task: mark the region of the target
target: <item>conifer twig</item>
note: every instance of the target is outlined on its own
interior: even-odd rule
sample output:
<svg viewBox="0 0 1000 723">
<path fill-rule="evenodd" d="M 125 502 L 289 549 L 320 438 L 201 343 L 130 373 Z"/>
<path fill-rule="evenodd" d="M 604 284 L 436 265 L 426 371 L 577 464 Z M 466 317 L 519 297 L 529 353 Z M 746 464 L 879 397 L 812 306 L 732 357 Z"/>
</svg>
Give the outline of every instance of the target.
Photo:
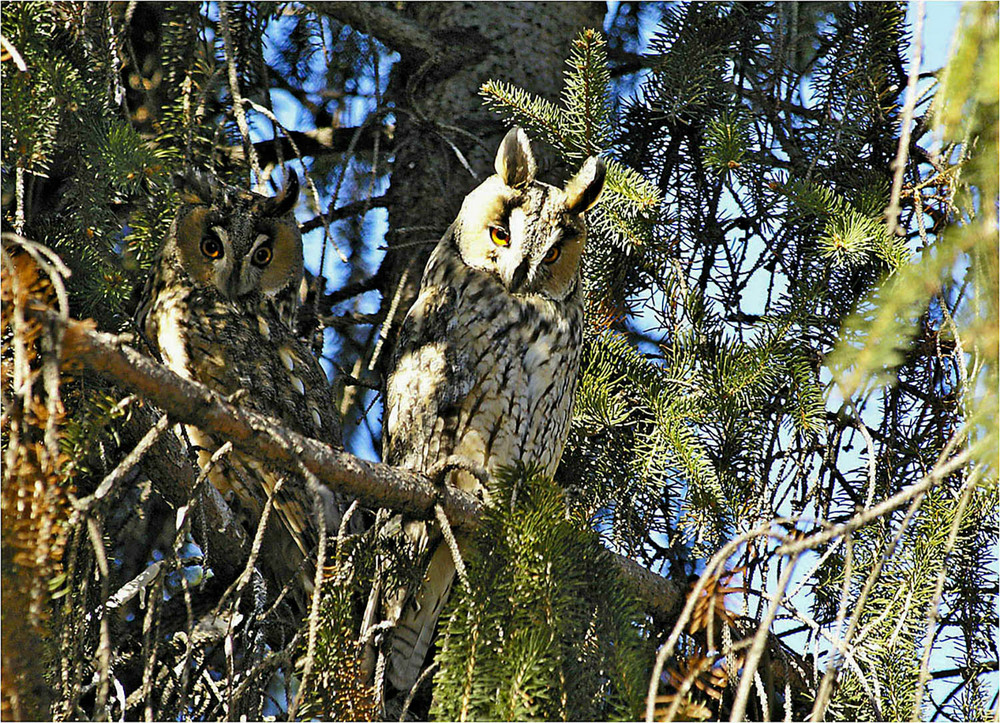
<svg viewBox="0 0 1000 723">
<path fill-rule="evenodd" d="M 707 587 L 712 577 L 741 545 L 760 536 L 772 534 L 770 520 L 745 533 L 741 534 L 719 549 L 711 559 L 692 590 L 687 596 L 686 602 L 668 638 L 658 651 L 651 676 L 646 701 L 646 722 L 653 723 L 655 714 L 655 705 L 660 679 L 665 663 L 673 653 L 700 597 Z"/>
<path fill-rule="evenodd" d="M 894 173 L 890 202 L 885 212 L 888 226 L 888 235 L 890 239 L 894 237 L 897 229 L 902 185 L 910 143 L 912 119 L 917 97 L 917 85 L 922 54 L 922 39 L 925 8 L 923 0 L 918 0 L 916 4 L 916 19 L 912 47 L 911 64 L 907 86 L 906 97 L 901 118 L 900 136 L 898 144 L 896 157 L 893 163 Z"/>
<path fill-rule="evenodd" d="M 411 688 L 405 700 L 400 713 L 399 721 L 402 723 L 407 720 L 407 715 L 418 690 L 429 676 L 439 668 L 437 661 L 434 661 L 423 670 L 418 678 Z"/>
<path fill-rule="evenodd" d="M 110 631 L 107 612 L 102 606 L 99 610 L 99 639 L 96 656 L 98 667 L 96 677 L 98 678 L 97 693 L 95 704 L 96 717 L 100 718 L 105 709 L 109 690 L 111 655 Z M 95 558 L 95 562 L 100 576 L 101 599 L 106 600 L 110 597 L 110 569 L 101 532 L 102 526 L 99 516 L 87 514 L 85 521 L 87 532 Z"/>
<path fill-rule="evenodd" d="M 944 549 L 943 561 L 936 580 L 934 590 L 927 614 L 927 623 L 924 644 L 910 721 L 919 721 L 925 688 L 931 679 L 930 666 L 930 658 L 934 650 L 933 643 L 940 613 L 939 609 L 949 568 L 946 564 L 954 551 L 966 508 L 980 476 L 974 473 L 966 480 L 965 488 L 960 497 Z"/>
<path fill-rule="evenodd" d="M 744 662 L 744 668 L 736 694 L 730 720 L 739 722 L 743 720 L 751 689 L 761 659 L 766 648 L 768 635 L 772 624 L 782 604 L 783 598 L 789 584 L 799 556 L 795 554 L 784 568 L 777 585 L 777 589 L 771 596 L 771 602 L 763 619 L 760 623 Z"/>
<path fill-rule="evenodd" d="M 156 443 L 169 425 L 169 419 L 166 415 L 162 415 L 141 440 L 103 480 L 92 494 L 76 501 L 75 506 L 82 511 L 89 509 L 91 505 L 104 499 L 118 482 L 124 478 Z M 120 402 L 118 406 L 125 406 Z"/>
<path fill-rule="evenodd" d="M 315 655 L 320 617 L 320 605 L 322 585 L 326 562 L 327 533 L 326 520 L 318 481 L 312 473 L 299 464 L 299 468 L 303 476 L 307 480 L 309 493 L 313 499 L 314 516 L 318 525 L 318 538 L 316 567 L 314 575 L 308 623 L 307 648 L 300 690 L 300 694 L 294 697 L 289 708 L 289 720 L 296 720 L 295 714 L 304 694 L 307 691 L 315 661 Z M 343 526 L 337 533 L 343 535 Z"/>
<path fill-rule="evenodd" d="M 469 590 L 469 583 L 465 565 L 461 555 L 457 541 L 448 519 L 447 515 L 440 504 L 435 504 L 434 509 L 435 516 L 438 522 L 447 545 L 450 551 L 455 565 L 456 571 L 464 587 Z"/>
<path fill-rule="evenodd" d="M 219 4 L 220 20 L 220 30 L 224 42 L 226 57 L 228 82 L 233 102 L 233 110 L 244 144 L 250 166 L 255 176 L 258 190 L 263 190 L 263 181 L 259 162 L 248 125 L 238 78 L 236 48 L 229 21 L 230 7 L 229 2 L 224 0 Z"/>
<path fill-rule="evenodd" d="M 0 46 L 5 52 L 9 53 L 12 61 L 20 72 L 27 72 L 28 70 L 26 63 L 16 47 L 7 40 L 7 38 L 0 34 Z"/>
</svg>

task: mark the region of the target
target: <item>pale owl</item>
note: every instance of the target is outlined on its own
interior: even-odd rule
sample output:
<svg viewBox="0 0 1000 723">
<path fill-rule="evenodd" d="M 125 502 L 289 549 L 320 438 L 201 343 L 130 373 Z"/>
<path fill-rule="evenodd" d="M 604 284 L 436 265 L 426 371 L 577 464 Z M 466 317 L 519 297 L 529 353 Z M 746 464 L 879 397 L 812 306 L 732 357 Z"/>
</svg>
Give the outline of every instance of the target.
<svg viewBox="0 0 1000 723">
<path fill-rule="evenodd" d="M 535 181 L 536 166 L 526 134 L 516 127 L 505 136 L 495 158 L 495 172 L 465 198 L 460 213 L 428 259 L 418 297 L 405 317 L 387 385 L 384 422 L 385 462 L 429 474 L 447 470 L 446 482 L 481 496 L 485 493 L 476 471 L 492 475 L 501 467 L 522 463 L 536 466 L 551 477 L 559 463 L 569 431 L 581 355 L 583 312 L 581 262 L 586 236 L 584 213 L 596 203 L 604 186 L 605 163 L 591 156 L 563 189 Z M 385 677 L 396 690 L 408 691 L 419 675 L 455 575 L 454 561 L 435 524 L 401 520 L 404 534 L 428 561 L 422 588 L 383 596 L 380 618 L 396 623 L 390 634 Z M 371 599 L 365 619 L 370 623 L 378 617 Z"/>
<path fill-rule="evenodd" d="M 303 272 L 302 239 L 292 212 L 300 188 L 294 171 L 280 195 L 269 198 L 229 186 L 195 170 L 177 178 L 185 205 L 180 209 L 144 289 L 136 318 L 165 365 L 180 375 L 202 383 L 247 408 L 273 418 L 293 431 L 339 446 L 340 430 L 326 375 L 316 358 L 292 331 Z M 241 452 L 233 451 L 208 477 L 232 507 L 252 540 L 266 500 L 281 479 L 259 560 L 271 580 L 281 586 L 292 580 L 295 591 L 310 591 L 318 526 L 316 496 L 308 491 L 305 479 L 284 473 Z M 336 534 L 347 501 L 323 487 L 319 501 L 329 533 Z M 213 439 L 193 425 L 186 428 L 202 467 L 225 440 Z"/>
</svg>

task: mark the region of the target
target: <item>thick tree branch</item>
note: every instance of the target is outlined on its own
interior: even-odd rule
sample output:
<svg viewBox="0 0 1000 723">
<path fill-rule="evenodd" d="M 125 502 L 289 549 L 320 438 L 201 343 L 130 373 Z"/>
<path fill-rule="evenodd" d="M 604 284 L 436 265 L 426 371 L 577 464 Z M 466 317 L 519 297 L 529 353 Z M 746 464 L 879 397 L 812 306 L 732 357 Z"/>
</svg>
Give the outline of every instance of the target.
<svg viewBox="0 0 1000 723">
<path fill-rule="evenodd" d="M 368 462 L 283 428 L 276 420 L 239 408 L 201 384 L 183 378 L 126 345 L 114 335 L 94 331 L 85 323 L 73 320 L 64 323 L 56 313 L 42 312 L 51 324 L 65 324 L 64 353 L 70 358 L 139 394 L 163 409 L 175 421 L 195 425 L 209 433 L 228 440 L 237 448 L 297 474 L 300 462 L 325 485 L 358 498 L 364 506 L 387 507 L 418 517 L 431 518 L 435 504 L 441 504 L 452 525 L 469 530 L 477 527 L 484 505 L 473 496 L 455 488 L 436 486 L 425 476 L 379 463 Z M 688 595 L 686 582 L 673 581 L 656 574 L 628 558 L 610 552 L 621 573 L 630 583 L 649 614 L 659 621 L 676 619 Z M 773 671 L 776 677 L 789 683 L 799 694 L 808 694 L 809 664 L 789 651 L 772 633 L 768 645 L 784 663 Z"/>
<path fill-rule="evenodd" d="M 432 35 L 400 13 L 389 9 L 381 4 L 345 1 L 309 2 L 310 7 L 378 40 L 391 49 L 399 53 L 403 64 L 416 67 L 426 64 L 434 68 L 434 73 L 447 75 L 462 67 L 473 65 L 486 54 L 485 49 L 490 47 L 489 40 L 473 28 L 447 28 Z"/>
<path fill-rule="evenodd" d="M 93 331 L 80 321 L 70 320 L 66 326 L 64 350 L 67 356 L 155 403 L 175 421 L 195 425 L 209 433 L 232 442 L 235 447 L 293 472 L 302 464 L 324 484 L 355 497 L 369 507 L 388 507 L 416 517 L 432 517 L 435 503 L 441 504 L 453 526 L 466 529 L 476 528 L 482 511 L 482 503 L 472 495 L 448 486 L 435 486 L 424 476 L 383 464 L 369 462 L 282 428 L 275 420 L 235 406 L 203 385 L 183 378 L 124 344 L 117 336 Z M 684 602 L 684 586 L 648 571 L 629 559 L 616 555 L 620 570 L 633 582 L 648 611 L 658 617 L 673 617 Z M 51 323 L 61 323 L 56 314 L 45 314 Z"/>
<path fill-rule="evenodd" d="M 284 469 L 296 472 L 300 462 L 325 485 L 348 493 L 370 507 L 389 507 L 416 517 L 431 517 L 435 503 L 441 503 L 455 526 L 466 528 L 475 528 L 482 505 L 474 497 L 454 488 L 433 486 L 425 477 L 382 464 L 371 463 L 285 429 L 275 420 L 233 405 L 203 385 L 183 378 L 124 344 L 115 336 L 90 330 L 84 324 L 71 320 L 66 327 L 65 352 L 77 361 L 157 404 L 175 421 L 195 425 L 209 433 L 232 442 L 235 447 Z"/>
<path fill-rule="evenodd" d="M 420 27 L 410 22 L 398 13 L 379 4 L 337 1 L 309 3 L 309 7 L 354 28 L 360 32 L 371 35 L 388 47 L 397 52 L 408 62 L 421 62 L 440 53 L 442 46 L 433 36 Z"/>
</svg>

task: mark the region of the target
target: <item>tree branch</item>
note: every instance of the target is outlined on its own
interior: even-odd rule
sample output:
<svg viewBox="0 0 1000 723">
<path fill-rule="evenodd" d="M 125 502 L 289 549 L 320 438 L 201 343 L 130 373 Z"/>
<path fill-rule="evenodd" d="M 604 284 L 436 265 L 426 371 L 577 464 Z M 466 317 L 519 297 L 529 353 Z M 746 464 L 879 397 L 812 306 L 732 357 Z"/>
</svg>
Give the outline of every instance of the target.
<svg viewBox="0 0 1000 723">
<path fill-rule="evenodd" d="M 205 547 L 211 551 L 213 569 L 223 580 L 232 581 L 242 572 L 250 546 L 246 534 L 220 493 L 211 485 L 202 485 L 202 491 L 197 503 L 204 518 Z M 142 460 L 143 471 L 158 492 L 175 510 L 191 503 L 198 470 L 178 436 L 168 431 L 159 438 Z M 155 416 L 149 406 L 132 409 L 128 422 L 121 431 L 123 444 L 134 446 L 155 421 Z"/>
<path fill-rule="evenodd" d="M 276 420 L 235 406 L 203 385 L 183 378 L 124 344 L 115 336 L 90 330 L 82 323 L 70 320 L 66 327 L 65 346 L 68 356 L 157 404 L 175 421 L 194 425 L 213 435 L 231 441 L 235 447 L 288 471 L 297 472 L 300 462 L 323 483 L 358 498 L 362 504 L 372 507 L 389 507 L 416 517 L 431 517 L 435 503 L 441 503 L 455 526 L 468 529 L 476 526 L 481 505 L 473 496 L 451 487 L 437 488 L 421 475 L 381 464 L 367 462 L 345 452 L 335 450 L 320 442 L 284 429 Z"/>
<path fill-rule="evenodd" d="M 399 14 L 375 3 L 366 3 L 335 1 L 327 2 L 312 2 L 308 5 L 314 10 L 329 16 L 363 33 L 372 35 L 385 45 L 399 53 L 408 62 L 421 62 L 440 53 L 441 45 L 435 38 L 420 27 L 410 22 Z"/>
<path fill-rule="evenodd" d="M 389 194 L 387 193 L 350 202 L 329 211 L 325 214 L 321 214 L 301 225 L 300 230 L 303 234 L 323 226 L 323 220 L 330 223 L 348 218 L 374 208 L 385 207 L 389 202 Z"/>
<path fill-rule="evenodd" d="M 287 136 L 257 142 L 253 145 L 261 165 L 277 163 L 279 145 L 284 159 L 297 157 L 292 142 L 302 156 L 320 156 L 346 153 L 357 130 L 353 127 L 339 127 L 337 128 L 322 128 L 306 131 L 287 131 Z M 393 126 L 372 125 L 363 129 L 354 149 L 356 155 L 374 150 L 376 138 L 380 136 L 379 141 L 381 150 L 392 153 Z M 235 145 L 224 148 L 223 152 L 233 161 L 242 161 L 245 157 L 245 148 Z"/>
<path fill-rule="evenodd" d="M 430 518 L 434 513 L 434 505 L 440 503 L 453 526 L 469 530 L 478 526 L 483 504 L 474 496 L 449 486 L 439 487 L 422 475 L 385 465 L 366 461 L 285 429 L 275 420 L 232 405 L 224 398 L 201 384 L 185 379 L 126 345 L 116 336 L 91 330 L 86 324 L 71 319 L 66 324 L 64 349 L 67 357 L 86 366 L 156 404 L 175 421 L 195 425 L 214 436 L 231 441 L 236 448 L 295 473 L 300 462 L 327 486 L 355 497 L 368 507 L 388 507 L 415 517 Z M 620 569 L 631 580 L 649 612 L 657 617 L 674 617 L 684 601 L 684 585 L 662 577 L 619 555 L 614 555 Z M 62 323 L 54 313 L 43 313 L 51 324 Z"/>
<path fill-rule="evenodd" d="M 430 518 L 439 503 L 453 526 L 469 530 L 477 528 L 484 506 L 476 497 L 451 486 L 437 487 L 425 476 L 379 463 L 369 462 L 283 428 L 276 420 L 236 407 L 220 395 L 198 383 L 183 378 L 123 343 L 118 336 L 93 331 L 87 323 L 70 319 L 66 322 L 53 312 L 34 310 L 52 324 L 65 324 L 64 355 L 140 395 L 163 409 L 172 420 L 194 425 L 215 436 L 229 440 L 238 449 L 298 474 L 300 462 L 323 484 L 354 497 L 368 507 L 387 507 L 415 517 Z M 645 568 L 633 560 L 609 551 L 618 569 L 629 582 L 648 613 L 657 621 L 676 619 L 688 596 L 687 583 L 667 579 Z M 786 648 L 769 632 L 769 649 L 782 652 L 783 665 L 775 669 L 775 677 L 789 683 L 798 693 L 808 694 L 809 664 Z"/>
<path fill-rule="evenodd" d="M 616 78 L 638 72 L 644 69 L 653 68 L 661 61 L 661 57 L 653 54 L 643 55 L 631 52 L 618 48 L 608 48 L 607 53 L 610 64 L 610 70 L 612 77 Z"/>
<path fill-rule="evenodd" d="M 459 68 L 474 64 L 485 55 L 485 48 L 489 47 L 489 39 L 483 36 L 474 28 L 448 28 L 431 35 L 421 27 L 411 22 L 400 13 L 390 10 L 381 4 L 338 1 L 308 3 L 311 8 L 378 40 L 391 49 L 399 53 L 404 64 L 417 67 L 427 63 L 435 67 L 435 72 L 447 74 Z"/>
</svg>

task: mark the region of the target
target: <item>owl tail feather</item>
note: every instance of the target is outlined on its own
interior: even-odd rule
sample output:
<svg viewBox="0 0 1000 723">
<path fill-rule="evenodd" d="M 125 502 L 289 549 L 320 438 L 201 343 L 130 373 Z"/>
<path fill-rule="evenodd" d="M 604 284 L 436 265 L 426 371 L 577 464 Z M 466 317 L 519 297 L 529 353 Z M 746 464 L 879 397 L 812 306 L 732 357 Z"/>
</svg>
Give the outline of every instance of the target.
<svg viewBox="0 0 1000 723">
<path fill-rule="evenodd" d="M 432 641 L 441 612 L 447 602 L 456 574 L 456 567 L 450 550 L 443 541 L 439 541 L 429 563 L 422 588 L 406 603 L 399 616 L 392 634 L 387 670 L 387 678 L 392 687 L 403 692 L 408 692 L 418 679 Z"/>
</svg>

